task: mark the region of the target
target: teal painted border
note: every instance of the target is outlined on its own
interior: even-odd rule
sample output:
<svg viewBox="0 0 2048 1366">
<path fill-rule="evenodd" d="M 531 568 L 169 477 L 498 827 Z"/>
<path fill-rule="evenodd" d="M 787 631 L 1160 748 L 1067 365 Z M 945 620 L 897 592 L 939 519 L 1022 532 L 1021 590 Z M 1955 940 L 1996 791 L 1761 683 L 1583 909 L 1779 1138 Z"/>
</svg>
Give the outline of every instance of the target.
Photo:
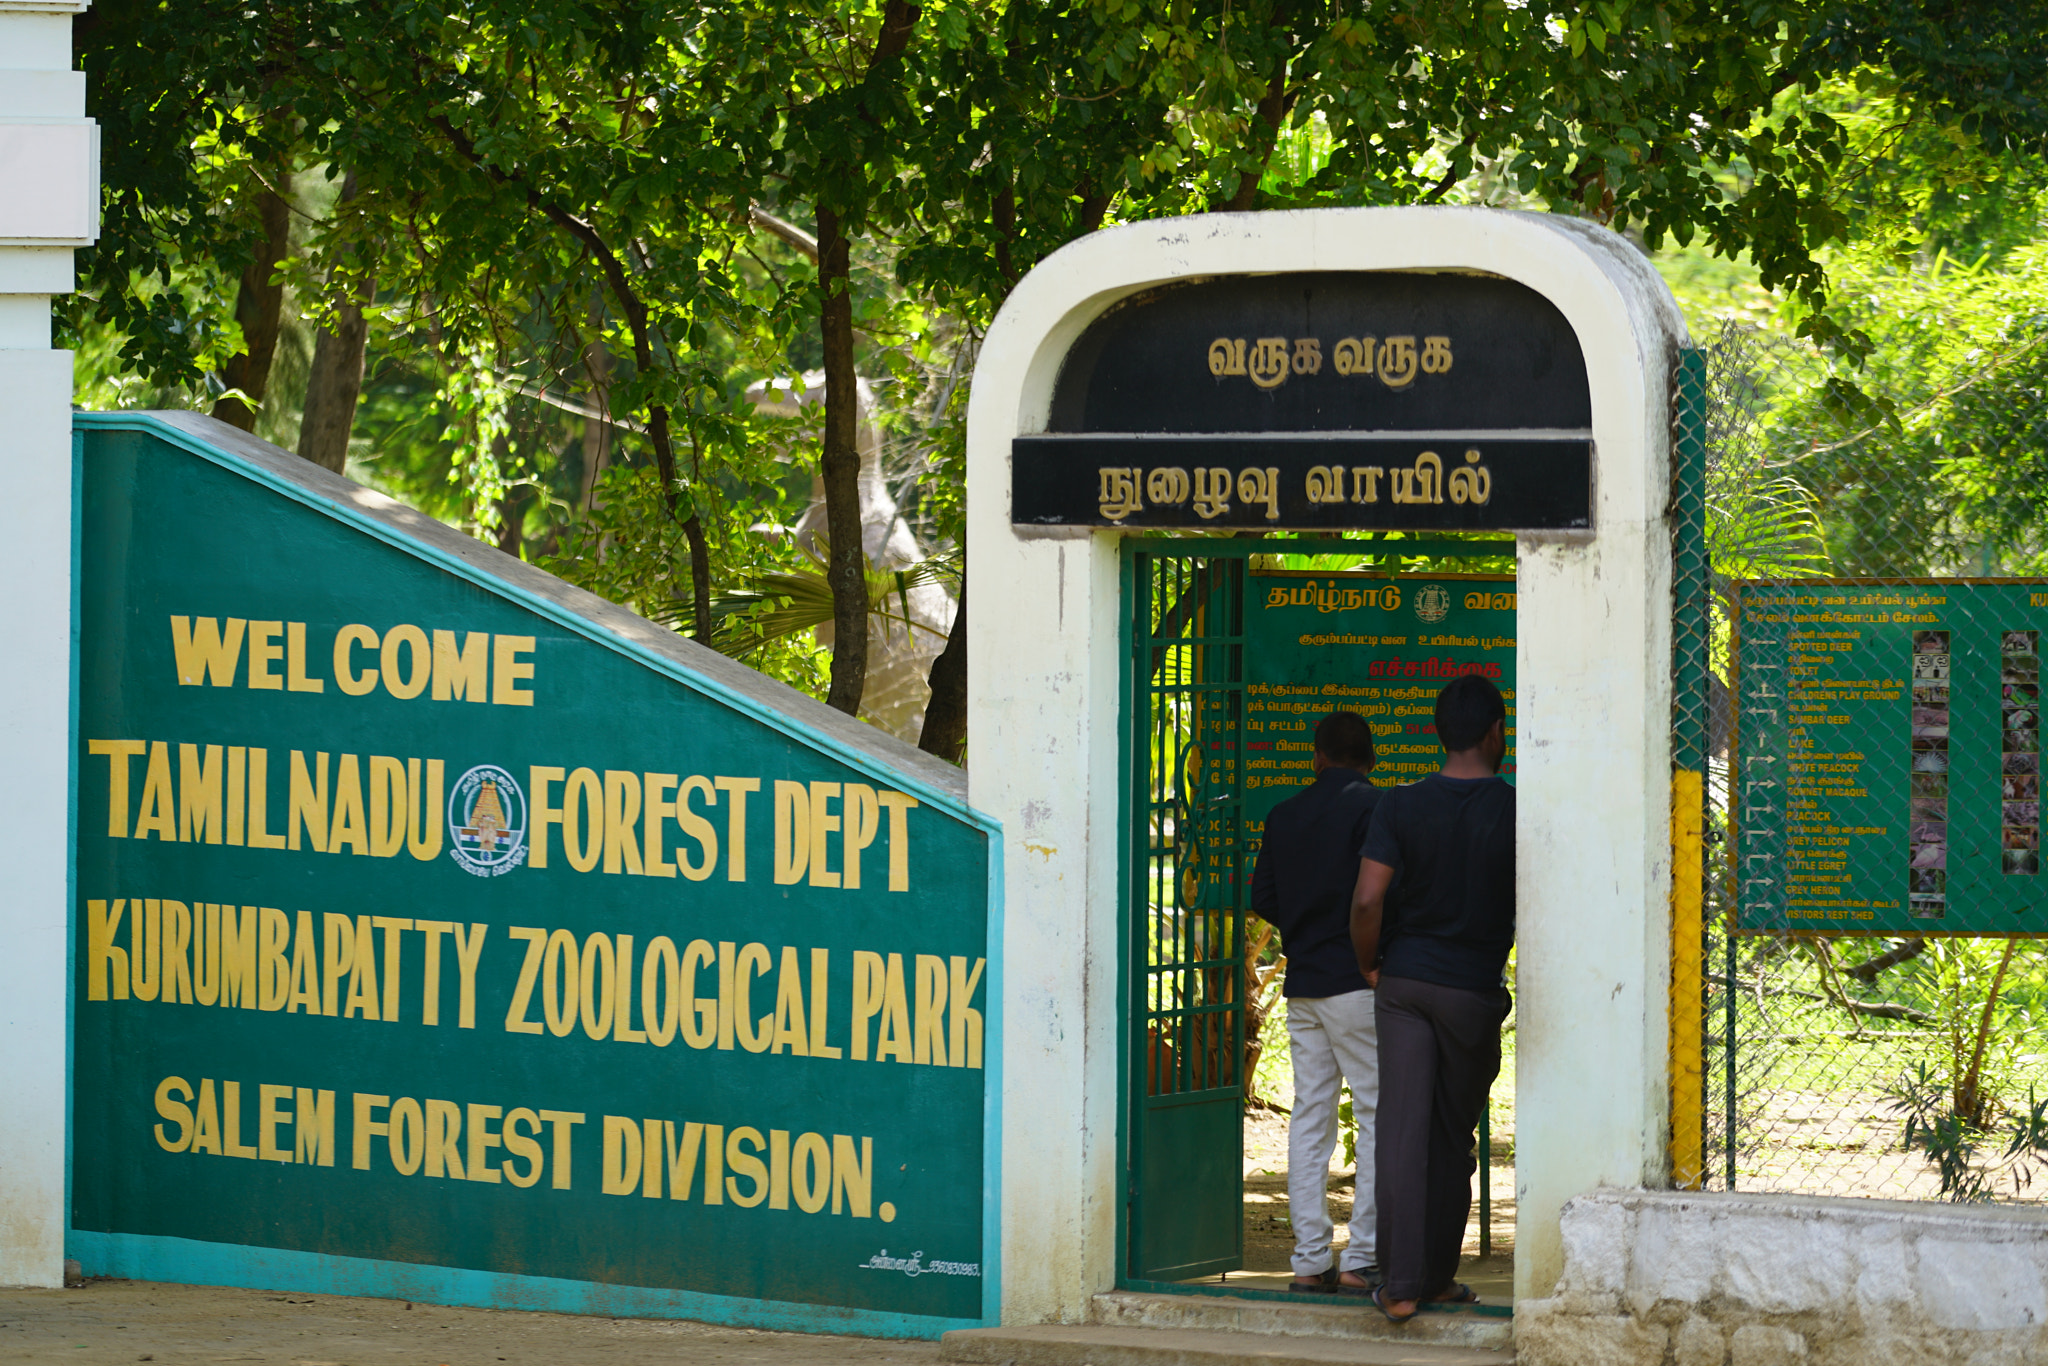
<svg viewBox="0 0 2048 1366">
<path fill-rule="evenodd" d="M 570 611 L 195 438 L 147 414 L 75 412 L 72 448 L 70 694 L 70 732 L 68 904 L 76 904 L 78 672 L 85 429 L 144 431 L 522 606 L 873 777 L 885 771 L 915 796 L 988 834 L 987 981 L 984 1018 L 984 1151 L 982 1319 L 955 1319 L 735 1298 L 678 1290 L 630 1287 L 133 1234 L 86 1232 L 69 1228 L 73 1147 L 70 1130 L 75 1002 L 66 1019 L 66 1255 L 85 1264 L 89 1273 L 132 1278 L 415 1299 L 419 1301 L 639 1317 L 685 1318 L 741 1326 L 933 1339 L 952 1329 L 995 1325 L 1001 1319 L 1004 853 L 1001 823 L 865 753 L 806 730 L 786 715 L 600 628 Z M 75 983 L 75 917 L 67 917 L 67 983 Z"/>
<path fill-rule="evenodd" d="M 1003 1050 L 1000 1045 L 1003 1036 L 1005 891 L 1004 844 L 999 834 L 988 838 L 990 888 L 987 921 L 988 934 L 983 1057 L 984 1083 L 984 1162 L 982 1288 L 982 1326 L 995 1326 L 1001 1323 L 1002 1285 L 1002 1244 L 1004 1191 L 1002 1182 Z"/>
<path fill-rule="evenodd" d="M 672 1289 L 616 1285 L 134 1234 L 71 1231 L 67 1237 L 67 1255 L 81 1261 L 87 1274 L 138 1280 L 403 1299 L 426 1303 L 574 1313 L 615 1317 L 686 1319 L 742 1327 L 853 1334 L 876 1337 L 935 1339 L 948 1330 L 980 1326 L 979 1321 L 748 1299 Z"/>
<path fill-rule="evenodd" d="M 343 505 L 338 504 L 228 452 L 222 451 L 148 413 L 78 413 L 74 413 L 74 428 L 141 431 L 224 468 L 504 598 L 716 700 L 793 739 L 871 776 L 887 775 L 920 800 L 997 837 L 1001 823 L 911 775 L 889 767 L 884 760 L 807 729 L 788 715 L 595 625 L 569 609 L 504 580 Z"/>
</svg>

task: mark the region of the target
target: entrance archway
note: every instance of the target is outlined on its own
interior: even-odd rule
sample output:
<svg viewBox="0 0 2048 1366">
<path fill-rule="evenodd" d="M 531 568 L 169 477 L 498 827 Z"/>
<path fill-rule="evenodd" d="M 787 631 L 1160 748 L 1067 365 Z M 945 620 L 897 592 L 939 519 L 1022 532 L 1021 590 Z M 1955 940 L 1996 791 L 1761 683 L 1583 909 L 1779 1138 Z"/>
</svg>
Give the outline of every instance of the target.
<svg viewBox="0 0 2048 1366">
<path fill-rule="evenodd" d="M 1014 463 L 1047 454 L 1017 440 L 1054 430 L 1059 373 L 1091 324 L 1131 295 L 1175 281 L 1294 272 L 1433 274 L 1515 281 L 1561 313 L 1584 355 L 1590 406 L 1591 493 L 1586 527 L 1518 535 L 1521 848 L 1520 899 L 1517 1297 L 1546 1294 L 1561 1269 L 1558 1211 L 1567 1198 L 1602 1185 L 1661 1185 L 1666 1172 L 1670 693 L 1669 386 L 1685 327 L 1660 279 L 1625 239 L 1567 218 L 1476 210 L 1398 209 L 1217 216 L 1129 225 L 1068 246 L 1021 283 L 989 332 L 980 355 L 969 419 L 969 496 L 971 801 L 1003 819 L 1007 880 L 1003 1029 L 1002 1304 L 1006 1322 L 1080 1319 L 1092 1294 L 1113 1287 L 1125 1248 L 1122 1100 L 1134 1002 L 1116 952 L 1126 903 L 1127 838 L 1118 764 L 1123 725 L 1121 527 L 1047 525 L 1043 509 L 1015 504 Z M 1200 357 L 1213 338 L 1188 334 Z"/>
</svg>

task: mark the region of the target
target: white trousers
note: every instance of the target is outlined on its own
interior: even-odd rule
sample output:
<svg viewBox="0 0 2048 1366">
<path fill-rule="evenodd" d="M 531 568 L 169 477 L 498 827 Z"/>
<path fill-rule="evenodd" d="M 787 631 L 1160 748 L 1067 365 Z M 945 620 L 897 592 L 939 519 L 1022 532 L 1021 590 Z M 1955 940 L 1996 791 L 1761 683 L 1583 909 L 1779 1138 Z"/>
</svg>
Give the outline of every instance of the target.
<svg viewBox="0 0 2048 1366">
<path fill-rule="evenodd" d="M 1288 1133 L 1290 1218 L 1297 1242 L 1291 1263 L 1296 1276 L 1314 1276 L 1330 1269 L 1333 1228 L 1327 1205 L 1327 1175 L 1338 1137 L 1338 1110 L 1342 1083 L 1349 1082 L 1357 1126 L 1356 1169 L 1353 1209 L 1341 1269 L 1356 1271 L 1376 1263 L 1377 1211 L 1373 1175 L 1378 1079 L 1376 993 L 1368 989 L 1328 998 L 1287 998 L 1287 1019 L 1294 1084 L 1294 1106 Z"/>
</svg>

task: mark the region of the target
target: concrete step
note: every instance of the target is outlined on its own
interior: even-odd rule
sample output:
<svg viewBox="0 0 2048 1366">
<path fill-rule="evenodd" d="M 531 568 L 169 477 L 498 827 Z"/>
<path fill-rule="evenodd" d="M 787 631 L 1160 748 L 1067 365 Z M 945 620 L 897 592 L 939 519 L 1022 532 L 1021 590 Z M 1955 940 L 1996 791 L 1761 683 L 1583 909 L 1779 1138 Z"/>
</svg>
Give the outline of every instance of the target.
<svg viewBox="0 0 2048 1366">
<path fill-rule="evenodd" d="M 1334 1366 L 1512 1366 L 1513 1354 L 1490 1350 L 1433 1344 L 1248 1333 L 1198 1329 L 1147 1328 L 1094 1325 L 1043 1325 L 1008 1328 L 957 1330 L 944 1334 L 941 1351 L 946 1361 L 977 1366 L 1237 1366 Z"/>
<path fill-rule="evenodd" d="M 1497 1309 L 1487 1313 L 1483 1307 L 1431 1308 L 1401 1326 L 1389 1322 L 1367 1299 L 1349 1297 L 1264 1297 L 1117 1291 L 1094 1295 L 1089 1319 L 1097 1325 L 1149 1329 L 1184 1329 L 1228 1333 L 1322 1338 L 1346 1341 L 1441 1345 L 1512 1354 L 1513 1319 Z"/>
</svg>

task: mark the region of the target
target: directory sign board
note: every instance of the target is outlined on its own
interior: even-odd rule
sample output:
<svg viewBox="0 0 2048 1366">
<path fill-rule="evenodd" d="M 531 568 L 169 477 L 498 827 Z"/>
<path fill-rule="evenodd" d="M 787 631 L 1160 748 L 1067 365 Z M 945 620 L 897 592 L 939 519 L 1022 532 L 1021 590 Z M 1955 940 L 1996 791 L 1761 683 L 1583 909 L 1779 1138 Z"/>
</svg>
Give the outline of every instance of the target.
<svg viewBox="0 0 2048 1366">
<path fill-rule="evenodd" d="M 1584 530 L 1591 527 L 1591 394 L 1576 334 L 1554 304 L 1517 282 L 1473 275 L 1351 272 L 1280 274 L 1183 282 L 1125 299 L 1090 326 L 1067 354 L 1056 383 L 1045 433 L 1017 436 L 1012 445 L 1012 524 L 1171 527 Z"/>
<path fill-rule="evenodd" d="M 289 1250 L 299 1288 L 317 1288 L 313 1268 L 355 1267 L 354 1288 L 435 1298 L 407 1268 L 460 1268 L 485 1302 L 584 1307 L 575 1286 L 642 1287 L 669 1313 L 906 1333 L 984 1320 L 986 1061 L 992 1057 L 989 827 L 883 741 L 834 742 L 817 705 L 444 529 L 422 541 L 368 491 L 132 418 L 82 422 L 75 883 L 73 1254 L 98 1271 L 147 1246 L 177 1279 L 176 1249 L 211 1248 L 209 1267 L 235 1266 L 235 1251 Z"/>
<path fill-rule="evenodd" d="M 2048 580 L 1838 580 L 1734 584 L 1736 736 L 1732 767 L 1737 928 L 1747 931 L 1813 931 L 1844 934 L 2048 934 L 2048 901 L 2041 875 L 2039 653 L 2048 636 Z"/>
<path fill-rule="evenodd" d="M 1400 786 L 1438 771 L 1444 758 L 1433 723 L 1435 697 L 1452 677 L 1475 672 L 1496 683 L 1506 699 L 1508 749 L 1501 775 L 1513 781 L 1516 749 L 1516 588 L 1513 576 L 1388 575 L 1256 571 L 1250 576 L 1246 607 L 1245 818 L 1247 829 L 1259 829 L 1273 806 L 1312 781 L 1313 732 L 1320 717 L 1337 710 L 1356 711 L 1372 726 L 1379 758 L 1371 779 L 1382 786 Z"/>
</svg>

